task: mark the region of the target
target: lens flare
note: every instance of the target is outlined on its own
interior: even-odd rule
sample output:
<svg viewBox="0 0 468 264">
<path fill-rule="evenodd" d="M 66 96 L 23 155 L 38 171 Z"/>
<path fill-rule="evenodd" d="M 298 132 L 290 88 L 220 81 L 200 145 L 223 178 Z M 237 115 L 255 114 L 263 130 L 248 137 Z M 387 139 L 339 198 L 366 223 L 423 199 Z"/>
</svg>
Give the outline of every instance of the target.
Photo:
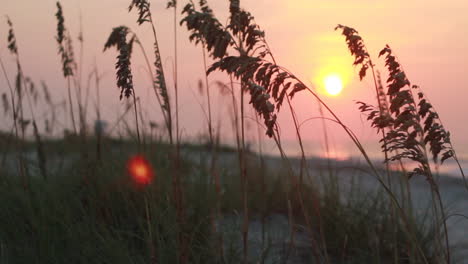
<svg viewBox="0 0 468 264">
<path fill-rule="evenodd" d="M 153 170 L 150 165 L 148 161 L 141 155 L 135 155 L 128 160 L 127 165 L 128 172 L 135 182 L 142 185 L 146 185 L 150 183 L 152 180 L 154 175 Z"/>
</svg>

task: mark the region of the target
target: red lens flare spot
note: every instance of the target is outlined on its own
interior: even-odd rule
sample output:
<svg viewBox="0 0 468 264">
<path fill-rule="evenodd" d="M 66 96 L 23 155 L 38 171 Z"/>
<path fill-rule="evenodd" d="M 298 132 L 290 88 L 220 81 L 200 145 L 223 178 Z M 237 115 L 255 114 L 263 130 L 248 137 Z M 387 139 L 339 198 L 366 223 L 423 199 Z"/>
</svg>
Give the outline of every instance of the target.
<svg viewBox="0 0 468 264">
<path fill-rule="evenodd" d="M 147 185 L 148 184 L 152 181 L 153 177 L 153 171 L 148 161 L 141 155 L 135 155 L 128 160 L 127 165 L 128 171 L 130 175 L 136 183 L 143 185 Z"/>
</svg>

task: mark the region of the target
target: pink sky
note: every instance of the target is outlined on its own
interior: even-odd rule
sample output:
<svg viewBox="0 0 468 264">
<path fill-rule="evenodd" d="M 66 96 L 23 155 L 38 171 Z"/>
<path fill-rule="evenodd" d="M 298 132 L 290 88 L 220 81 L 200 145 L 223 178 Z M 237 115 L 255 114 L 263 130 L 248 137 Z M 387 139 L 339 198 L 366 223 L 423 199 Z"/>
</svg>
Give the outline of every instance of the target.
<svg viewBox="0 0 468 264">
<path fill-rule="evenodd" d="M 375 142 L 375 133 L 358 111 L 354 101 L 359 100 L 374 103 L 374 90 L 370 79 L 359 82 L 343 37 L 333 29 L 339 23 L 356 28 L 364 39 L 368 48 L 381 70 L 385 72 L 381 62 L 375 56 L 388 43 L 397 55 L 412 83 L 420 85 L 439 113 L 447 129 L 451 131 L 453 141 L 459 153 L 468 153 L 468 120 L 466 99 L 468 95 L 468 36 L 465 31 L 468 26 L 468 2 L 460 0 L 431 1 L 324 0 L 320 1 L 304 0 L 243 0 L 240 4 L 254 15 L 258 24 L 266 31 L 267 39 L 279 63 L 319 89 L 321 85 L 321 76 L 337 71 L 345 80 L 345 88 L 340 96 L 332 97 L 322 94 L 324 99 L 364 142 Z M 111 122 L 117 117 L 117 109 L 123 109 L 118 99 L 119 92 L 115 85 L 115 74 L 114 67 L 116 52 L 112 50 L 102 54 L 102 48 L 112 28 L 121 25 L 127 25 L 137 32 L 151 55 L 152 38 L 148 24 L 138 27 L 135 22 L 138 14 L 126 12 L 130 0 L 62 0 L 66 23 L 75 38 L 78 34 L 80 9 L 82 15 L 85 43 L 84 80 L 96 60 L 101 72 L 105 73 L 102 82 L 104 116 Z M 66 83 L 63 78 L 55 40 L 56 19 L 54 15 L 56 11 L 55 0 L 9 0 L 3 1 L 0 15 L 9 15 L 14 24 L 24 70 L 34 81 L 46 80 L 57 101 L 66 95 Z M 194 47 L 188 40 L 185 28 L 178 27 L 179 81 L 181 92 L 180 106 L 181 125 L 187 138 L 205 130 L 202 112 L 195 96 L 202 104 L 204 99 L 197 96 L 197 80 L 203 76 L 203 66 L 200 47 Z M 165 9 L 165 1 L 153 1 L 152 7 L 167 76 L 172 76 L 174 50 L 172 25 L 172 11 Z M 137 95 L 141 97 L 154 120 L 161 120 L 153 93 L 148 92 L 149 82 L 143 70 L 144 65 L 140 55 L 135 53 L 133 64 Z M 306 94 L 295 97 L 294 102 L 300 119 L 318 116 L 317 103 Z M 310 154 L 319 152 L 323 149 L 316 142 L 322 139 L 320 121 L 315 121 L 303 126 L 302 134 L 310 143 Z M 15 76 L 13 60 L 6 47 L 7 25 L 3 19 L 0 28 L 0 57 L 7 64 L 11 79 Z M 349 150 L 350 143 L 337 126 L 330 124 L 332 142 L 337 151 Z M 228 0 L 211 0 L 210 5 L 223 22 L 227 17 Z M 296 138 L 286 111 L 280 120 L 284 138 L 292 141 Z M 215 117 L 226 116 L 225 102 L 215 102 Z M 229 118 L 222 117 L 223 131 L 230 137 Z M 7 92 L 3 75 L 0 79 L 0 92 Z M 226 80 L 223 75 L 215 74 L 209 80 Z M 78 41 L 74 45 L 78 52 Z M 180 8 L 185 2 L 179 1 Z"/>
</svg>

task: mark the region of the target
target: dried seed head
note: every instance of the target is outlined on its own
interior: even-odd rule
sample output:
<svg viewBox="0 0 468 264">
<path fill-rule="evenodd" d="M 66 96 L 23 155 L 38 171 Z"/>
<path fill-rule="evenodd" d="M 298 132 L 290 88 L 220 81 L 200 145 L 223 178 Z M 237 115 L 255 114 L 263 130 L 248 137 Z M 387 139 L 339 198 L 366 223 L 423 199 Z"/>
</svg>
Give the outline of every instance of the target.
<svg viewBox="0 0 468 264">
<path fill-rule="evenodd" d="M 8 48 L 12 54 L 18 55 L 18 49 L 16 39 L 13 28 L 13 25 L 9 17 L 7 15 L 7 23 L 9 27 L 8 38 Z"/>
<path fill-rule="evenodd" d="M 307 88 L 297 78 L 274 63 L 268 61 L 264 58 L 271 53 L 264 38 L 264 33 L 255 22 L 251 14 L 240 8 L 240 0 L 230 0 L 230 17 L 229 24 L 225 27 L 217 20 L 210 8 L 206 5 L 206 1 L 200 1 L 201 11 L 197 11 L 193 3 L 189 3 L 184 7 L 183 12 L 186 16 L 182 19 L 181 24 L 185 24 L 191 33 L 190 40 L 196 43 L 202 43 L 215 61 L 207 70 L 207 74 L 217 70 L 222 71 L 240 80 L 245 91 L 250 93 L 250 101 L 257 113 L 262 117 L 267 128 L 267 136 L 273 137 L 276 121 L 276 114 L 280 109 L 285 97 L 293 98 L 296 93 Z M 229 48 L 238 52 L 239 56 L 230 56 L 226 53 Z"/>
<path fill-rule="evenodd" d="M 133 76 L 131 70 L 131 64 L 130 60 L 131 56 L 133 40 L 127 43 L 127 35 L 130 31 L 126 26 L 121 26 L 113 29 L 104 47 L 104 51 L 111 47 L 115 47 L 119 52 L 115 68 L 117 69 L 117 86 L 121 89 L 120 98 L 121 100 L 125 94 L 127 98 L 132 95 L 133 89 Z"/>
<path fill-rule="evenodd" d="M 47 84 L 46 85 L 45 81 L 41 81 L 41 83 L 43 90 L 44 98 L 47 104 L 51 105 L 52 103 L 52 102 L 49 90 Z"/>
<path fill-rule="evenodd" d="M 201 42 L 204 43 L 205 47 L 213 58 L 221 58 L 225 56 L 229 45 L 233 41 L 229 32 L 225 30 L 223 26 L 214 16 L 212 11 L 204 1 L 201 5 L 201 12 L 196 10 L 194 5 L 190 3 L 185 6 L 181 14 L 187 14 L 180 22 L 181 25 L 186 24 L 188 30 L 191 34 L 189 37 L 190 41 L 193 41 L 197 44 Z"/>
<path fill-rule="evenodd" d="M 66 28 L 65 30 L 63 11 L 60 2 L 57 2 L 56 4 L 57 8 L 57 12 L 55 15 L 57 19 L 57 35 L 56 39 L 59 44 L 62 44 L 65 38 L 65 34 Z"/>
<path fill-rule="evenodd" d="M 430 103 L 425 98 L 419 87 L 415 85 L 411 86 L 409 81 L 399 62 L 393 54 L 390 47 L 387 44 L 378 56 L 385 56 L 385 64 L 389 72 L 389 77 L 387 80 L 387 94 L 390 106 L 388 108 L 391 119 L 391 130 L 384 136 L 382 148 L 390 153 L 398 153 L 389 157 L 388 161 L 407 159 L 413 160 L 418 163 L 417 167 L 408 175 L 411 176 L 417 174 L 425 175 L 428 180 L 432 180 L 430 170 L 429 161 L 424 149 L 428 148 L 434 162 L 438 164 L 440 155 L 442 155 L 440 163 L 453 156 L 453 152 L 450 141 L 450 133 L 445 130 L 441 123 L 438 115 Z M 380 111 L 375 110 L 370 112 L 368 119 L 373 120 L 373 124 L 378 123 L 379 119 L 385 118 Z M 418 90 L 418 97 L 414 98 L 412 90 Z M 365 109 L 361 107 L 361 112 Z"/>
<path fill-rule="evenodd" d="M 198 91 L 201 96 L 205 95 L 204 94 L 204 85 L 202 80 L 200 78 L 198 81 Z"/>
<path fill-rule="evenodd" d="M 176 8 L 177 6 L 177 1 L 175 0 L 170 0 L 167 2 L 167 6 L 168 10 L 170 8 Z"/>
<path fill-rule="evenodd" d="M 270 97 L 265 88 L 261 86 L 255 84 L 251 82 L 247 85 L 247 89 L 250 94 L 251 98 L 249 103 L 252 104 L 257 113 L 262 117 L 267 128 L 267 132 L 266 134 L 270 137 L 272 137 L 274 132 L 274 126 L 276 123 L 276 116 L 274 113 L 275 108 L 273 104 L 269 101 Z"/>
<path fill-rule="evenodd" d="M 23 94 L 23 86 L 22 77 L 19 64 L 17 66 L 18 69 L 15 80 L 15 89 L 17 93 L 18 98 L 22 98 Z"/>
<path fill-rule="evenodd" d="M 66 28 L 64 22 L 65 21 L 61 4 L 58 1 L 56 4 L 57 8 L 57 12 L 55 15 L 57 19 L 57 34 L 56 38 L 59 48 L 58 52 L 61 56 L 62 66 L 62 70 L 65 77 L 72 76 L 76 67 L 71 37 Z"/>
<path fill-rule="evenodd" d="M 6 93 L 2 93 L 2 103 L 5 116 L 6 115 L 8 114 L 10 109 L 10 105 L 8 100 L 7 95 Z"/>
<path fill-rule="evenodd" d="M 366 76 L 367 69 L 372 66 L 369 54 L 366 50 L 364 43 L 362 39 L 358 34 L 358 33 L 355 29 L 340 24 L 334 28 L 336 30 L 341 29 L 343 34 L 346 38 L 346 42 L 351 53 L 355 58 L 353 65 L 357 66 L 359 65 L 362 67 L 359 71 L 359 76 L 361 80 Z"/>
<path fill-rule="evenodd" d="M 149 1 L 145 0 L 132 0 L 132 1 L 128 9 L 130 11 L 129 12 L 135 7 L 138 9 L 139 15 L 137 22 L 140 26 L 142 24 L 145 22 L 149 22 L 151 17 L 150 6 L 150 5 Z"/>
</svg>

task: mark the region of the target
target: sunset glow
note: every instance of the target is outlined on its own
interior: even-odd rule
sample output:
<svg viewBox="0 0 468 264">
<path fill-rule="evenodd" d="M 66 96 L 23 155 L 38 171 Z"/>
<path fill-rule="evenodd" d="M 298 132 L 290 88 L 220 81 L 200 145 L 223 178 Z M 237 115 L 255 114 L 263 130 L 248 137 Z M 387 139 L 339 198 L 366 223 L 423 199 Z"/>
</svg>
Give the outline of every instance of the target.
<svg viewBox="0 0 468 264">
<path fill-rule="evenodd" d="M 336 96 L 340 94 L 343 88 L 343 84 L 341 78 L 337 75 L 327 75 L 329 76 L 325 77 L 324 82 L 325 89 L 327 93 L 328 94 L 332 96 Z"/>
<path fill-rule="evenodd" d="M 327 0 L 261 1 L 233 0 L 103 0 L 0 0 L 0 193 L 0 258 L 24 263 L 113 262 L 120 259 L 151 264 L 234 263 L 286 262 L 291 263 L 468 263 L 468 114 L 468 8 L 468 0 L 424 1 Z"/>
</svg>

